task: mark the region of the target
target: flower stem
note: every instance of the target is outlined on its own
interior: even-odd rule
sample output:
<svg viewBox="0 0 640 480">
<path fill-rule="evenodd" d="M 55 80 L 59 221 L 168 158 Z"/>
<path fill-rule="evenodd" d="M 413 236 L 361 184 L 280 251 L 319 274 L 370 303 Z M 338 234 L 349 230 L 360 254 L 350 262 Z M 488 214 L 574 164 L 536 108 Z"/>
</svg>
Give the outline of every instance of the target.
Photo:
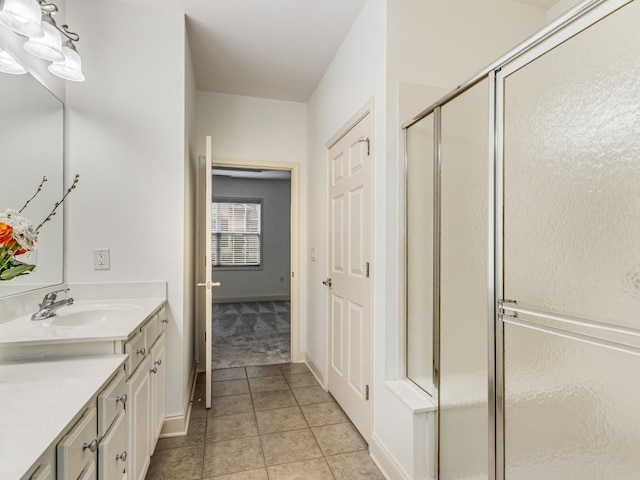
<svg viewBox="0 0 640 480">
<path fill-rule="evenodd" d="M 54 207 L 47 217 L 38 225 L 35 230 L 36 234 L 42 226 L 53 218 L 58 207 L 63 204 L 64 201 L 71 191 L 76 188 L 76 186 L 79 180 L 79 174 L 76 174 L 73 181 L 72 185 L 68 188 L 60 201 L 55 203 Z"/>
<path fill-rule="evenodd" d="M 27 201 L 18 212 L 18 213 L 22 213 L 22 212 L 28 205 L 37 195 L 42 189 L 43 185 L 47 181 L 47 177 L 43 176 L 42 180 L 36 191 L 32 197 L 27 200 Z"/>
</svg>

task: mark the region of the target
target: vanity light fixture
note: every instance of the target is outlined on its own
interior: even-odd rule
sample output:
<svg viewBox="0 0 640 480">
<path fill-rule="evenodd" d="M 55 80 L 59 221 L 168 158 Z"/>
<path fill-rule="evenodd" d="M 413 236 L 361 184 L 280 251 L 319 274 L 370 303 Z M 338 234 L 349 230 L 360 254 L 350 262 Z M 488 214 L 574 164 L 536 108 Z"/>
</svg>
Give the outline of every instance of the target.
<svg viewBox="0 0 640 480">
<path fill-rule="evenodd" d="M 0 0 L 0 24 L 6 26 L 19 35 L 30 37 L 24 44 L 25 50 L 37 57 L 52 63 L 48 66 L 48 70 L 53 74 L 67 80 L 79 82 L 84 81 L 85 78 L 81 70 L 81 59 L 73 42 L 79 41 L 79 35 L 69 31 L 67 25 L 58 26 L 52 16 L 58 12 L 58 6 L 45 0 Z"/>
<path fill-rule="evenodd" d="M 26 74 L 27 70 L 14 59 L 10 54 L 0 47 L 0 72 L 12 74 Z"/>
<path fill-rule="evenodd" d="M 41 10 L 40 5 L 37 0 L 4 0 L 2 8 L 0 12 L 0 24 L 4 25 L 20 35 L 31 37 L 42 37 L 44 34 L 41 24 Z"/>
</svg>

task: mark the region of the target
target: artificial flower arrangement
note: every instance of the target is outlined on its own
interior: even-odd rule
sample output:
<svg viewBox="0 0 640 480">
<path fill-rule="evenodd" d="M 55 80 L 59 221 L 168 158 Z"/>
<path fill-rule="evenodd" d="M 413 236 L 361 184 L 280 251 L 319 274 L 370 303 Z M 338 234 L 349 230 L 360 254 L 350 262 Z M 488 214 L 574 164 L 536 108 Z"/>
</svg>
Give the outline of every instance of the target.
<svg viewBox="0 0 640 480">
<path fill-rule="evenodd" d="M 75 189 L 80 175 L 76 175 L 72 184 L 66 191 L 60 201 L 56 202 L 53 208 L 46 218 L 36 227 L 21 214 L 42 189 L 47 177 L 43 178 L 34 195 L 24 204 L 20 210 L 7 209 L 4 213 L 0 213 L 0 281 L 10 280 L 18 276 L 27 274 L 34 270 L 36 265 L 27 263 L 15 258 L 34 250 L 37 240 L 38 233 L 44 224 L 50 221 L 71 191 Z"/>
</svg>

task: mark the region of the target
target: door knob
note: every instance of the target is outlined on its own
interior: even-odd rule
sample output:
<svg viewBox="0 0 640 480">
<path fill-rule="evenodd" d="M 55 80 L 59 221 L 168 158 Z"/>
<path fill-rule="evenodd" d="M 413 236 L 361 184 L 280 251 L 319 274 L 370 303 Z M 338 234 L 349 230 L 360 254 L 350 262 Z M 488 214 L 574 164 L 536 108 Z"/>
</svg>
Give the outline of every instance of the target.
<svg viewBox="0 0 640 480">
<path fill-rule="evenodd" d="M 331 278 L 327 278 L 326 280 L 322 282 L 324 286 L 331 287 L 332 285 L 332 280 Z"/>
</svg>

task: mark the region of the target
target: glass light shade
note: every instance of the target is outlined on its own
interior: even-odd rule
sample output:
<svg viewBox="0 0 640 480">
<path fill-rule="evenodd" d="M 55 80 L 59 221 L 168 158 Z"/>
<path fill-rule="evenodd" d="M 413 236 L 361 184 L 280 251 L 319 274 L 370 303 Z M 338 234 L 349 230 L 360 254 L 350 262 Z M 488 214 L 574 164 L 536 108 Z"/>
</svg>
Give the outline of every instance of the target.
<svg viewBox="0 0 640 480">
<path fill-rule="evenodd" d="M 61 35 L 50 16 L 46 15 L 42 17 L 42 28 L 44 32 L 44 36 L 39 38 L 31 37 L 24 45 L 25 50 L 37 57 L 52 62 L 61 62 L 65 58 L 62 52 L 62 39 Z"/>
<path fill-rule="evenodd" d="M 81 57 L 70 42 L 66 42 L 66 44 L 61 48 L 64 55 L 64 60 L 59 62 L 55 62 L 48 66 L 48 70 L 55 75 L 60 77 L 66 80 L 80 82 L 84 81 L 85 78 L 81 70 Z"/>
<path fill-rule="evenodd" d="M 44 32 L 41 26 L 41 11 L 39 3 L 35 0 L 4 0 L 4 6 L 0 12 L 0 24 L 12 29 L 15 33 L 30 37 L 40 37 L 44 36 Z"/>
<path fill-rule="evenodd" d="M 21 65 L 7 52 L 0 47 L 0 72 L 12 74 L 26 74 L 27 70 Z"/>
</svg>

